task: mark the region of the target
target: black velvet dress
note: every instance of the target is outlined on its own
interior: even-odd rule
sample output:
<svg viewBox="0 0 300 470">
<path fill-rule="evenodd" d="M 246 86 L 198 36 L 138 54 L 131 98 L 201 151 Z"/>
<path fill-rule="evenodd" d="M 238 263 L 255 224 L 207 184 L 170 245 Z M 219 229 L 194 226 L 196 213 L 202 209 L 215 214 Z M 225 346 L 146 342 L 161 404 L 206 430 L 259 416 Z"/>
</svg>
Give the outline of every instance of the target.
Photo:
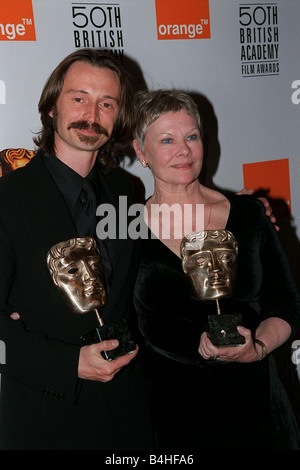
<svg viewBox="0 0 300 470">
<path fill-rule="evenodd" d="M 248 363 L 205 361 L 198 352 L 200 336 L 203 331 L 207 331 L 207 314 L 216 313 L 215 302 L 200 302 L 194 299 L 189 282 L 182 270 L 181 260 L 148 230 L 150 238 L 143 240 L 143 252 L 135 289 L 135 306 L 138 312 L 140 329 L 146 345 L 146 354 L 150 391 L 153 401 L 153 412 L 156 417 L 159 449 L 188 450 L 238 450 L 299 449 L 299 434 L 295 418 L 283 387 L 278 377 L 274 358 L 271 353 L 264 360 Z M 247 196 L 234 196 L 230 199 L 231 207 L 226 229 L 233 233 L 239 244 L 237 283 L 232 298 L 220 301 L 221 313 L 239 313 L 243 314 L 243 325 L 254 330 L 263 319 L 274 316 L 284 319 L 292 326 L 293 331 L 298 330 L 300 323 L 300 302 L 298 290 L 293 281 L 286 258 L 278 239 L 276 231 L 270 222 L 261 203 L 254 198 Z"/>
</svg>

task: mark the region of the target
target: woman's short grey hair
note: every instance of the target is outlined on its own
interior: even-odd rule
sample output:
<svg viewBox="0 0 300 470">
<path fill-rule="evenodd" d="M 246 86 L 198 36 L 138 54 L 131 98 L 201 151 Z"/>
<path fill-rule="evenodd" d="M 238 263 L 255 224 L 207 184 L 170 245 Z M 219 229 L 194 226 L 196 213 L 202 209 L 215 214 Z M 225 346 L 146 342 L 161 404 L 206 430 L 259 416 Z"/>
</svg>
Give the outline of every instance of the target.
<svg viewBox="0 0 300 470">
<path fill-rule="evenodd" d="M 144 141 L 147 130 L 150 125 L 161 116 L 170 112 L 177 112 L 184 110 L 189 114 L 195 118 L 202 139 L 203 135 L 203 131 L 201 118 L 196 104 L 192 97 L 185 92 L 178 90 L 171 90 L 157 89 L 159 90 L 147 91 L 141 91 L 136 96 L 136 124 L 134 133 L 134 137 L 138 142 L 139 146 L 143 149 Z"/>
</svg>

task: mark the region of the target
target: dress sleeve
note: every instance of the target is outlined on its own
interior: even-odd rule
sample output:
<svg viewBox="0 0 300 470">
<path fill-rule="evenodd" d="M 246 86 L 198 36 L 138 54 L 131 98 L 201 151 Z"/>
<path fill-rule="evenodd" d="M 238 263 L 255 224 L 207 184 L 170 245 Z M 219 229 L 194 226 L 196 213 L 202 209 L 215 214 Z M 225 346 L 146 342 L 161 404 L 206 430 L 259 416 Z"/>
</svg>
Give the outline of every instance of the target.
<svg viewBox="0 0 300 470">
<path fill-rule="evenodd" d="M 265 210 L 262 204 L 258 201 L 257 208 L 257 222 L 258 238 L 260 242 L 260 256 L 262 272 L 261 297 L 261 314 L 263 318 L 278 317 L 289 323 L 294 333 L 300 328 L 300 294 L 293 276 L 287 255 L 274 226 L 266 215 Z"/>
</svg>

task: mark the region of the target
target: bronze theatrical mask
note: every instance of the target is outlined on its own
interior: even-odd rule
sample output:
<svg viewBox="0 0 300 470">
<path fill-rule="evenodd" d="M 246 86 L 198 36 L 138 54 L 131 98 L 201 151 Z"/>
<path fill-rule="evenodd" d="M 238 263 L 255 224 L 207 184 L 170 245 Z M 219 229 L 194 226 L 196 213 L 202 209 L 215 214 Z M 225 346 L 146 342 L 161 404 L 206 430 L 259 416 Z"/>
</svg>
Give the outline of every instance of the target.
<svg viewBox="0 0 300 470">
<path fill-rule="evenodd" d="M 122 321 L 117 324 L 105 324 L 100 314 L 100 309 L 106 305 L 106 295 L 104 278 L 101 263 L 101 255 L 96 241 L 92 237 L 73 238 L 59 243 L 53 246 L 49 251 L 47 255 L 47 265 L 54 283 L 58 289 L 69 308 L 76 314 L 84 314 L 94 311 L 96 315 L 99 327 L 93 331 L 86 334 L 81 338 L 83 344 L 91 344 L 108 339 L 118 339 L 120 345 L 115 350 L 109 351 L 103 351 L 103 356 L 108 360 L 114 359 L 135 349 L 135 344 L 132 340 L 125 321 Z"/>
<path fill-rule="evenodd" d="M 94 239 L 89 237 L 71 239 L 57 244 L 49 252 L 47 258 L 48 267 L 50 271 L 53 281 L 58 288 L 65 301 L 74 313 L 83 314 L 104 306 L 106 302 L 106 294 L 104 286 L 102 270 L 100 260 L 100 253 L 98 248 Z"/>
<path fill-rule="evenodd" d="M 241 325 L 241 319 L 240 315 L 224 315 L 220 317 L 221 312 L 220 309 L 218 299 L 231 296 L 235 283 L 237 271 L 237 264 L 238 244 L 232 233 L 226 230 L 210 230 L 191 233 L 184 237 L 181 243 L 181 253 L 183 270 L 191 282 L 196 298 L 200 301 L 206 301 L 215 300 L 216 302 L 218 316 L 210 315 L 208 319 L 210 327 L 210 334 L 212 342 L 217 345 L 225 345 L 240 344 L 245 341 L 242 336 L 236 331 L 236 326 Z"/>
</svg>

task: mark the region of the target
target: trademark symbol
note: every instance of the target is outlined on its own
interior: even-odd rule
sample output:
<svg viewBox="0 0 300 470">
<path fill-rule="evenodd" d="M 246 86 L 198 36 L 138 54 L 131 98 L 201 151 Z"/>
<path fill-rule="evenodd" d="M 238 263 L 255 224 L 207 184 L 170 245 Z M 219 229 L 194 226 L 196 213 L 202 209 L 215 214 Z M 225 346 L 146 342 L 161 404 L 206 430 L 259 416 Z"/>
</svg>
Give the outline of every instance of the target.
<svg viewBox="0 0 300 470">
<path fill-rule="evenodd" d="M 30 18 L 23 18 L 22 21 L 24 25 L 32 25 L 32 19 Z"/>
</svg>

